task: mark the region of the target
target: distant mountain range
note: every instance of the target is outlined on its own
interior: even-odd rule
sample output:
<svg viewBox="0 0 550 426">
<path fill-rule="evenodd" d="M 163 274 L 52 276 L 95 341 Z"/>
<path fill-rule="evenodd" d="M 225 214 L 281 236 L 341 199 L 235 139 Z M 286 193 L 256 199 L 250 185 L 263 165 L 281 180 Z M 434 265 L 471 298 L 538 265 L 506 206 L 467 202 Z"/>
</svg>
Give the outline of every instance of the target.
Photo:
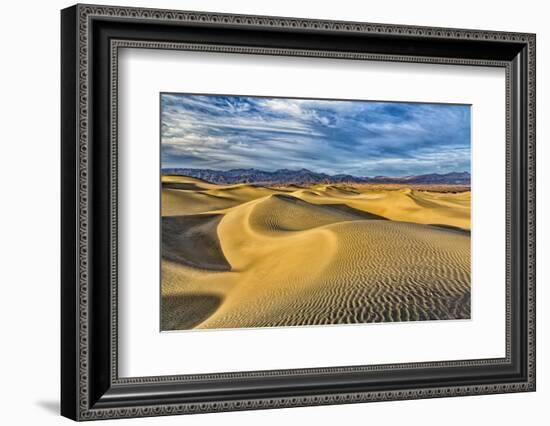
<svg viewBox="0 0 550 426">
<path fill-rule="evenodd" d="M 208 169 L 180 168 L 167 168 L 162 170 L 163 175 L 182 175 L 197 178 L 219 184 L 229 184 L 246 183 L 264 185 L 292 184 L 301 185 L 341 183 L 418 184 L 453 184 L 470 186 L 470 172 L 453 172 L 445 174 L 435 173 L 411 176 L 397 177 L 378 176 L 372 177 L 360 177 L 347 174 L 330 175 L 323 173 L 318 173 L 305 169 L 296 170 L 282 169 L 271 172 L 255 169 L 234 169 L 223 171 Z"/>
</svg>

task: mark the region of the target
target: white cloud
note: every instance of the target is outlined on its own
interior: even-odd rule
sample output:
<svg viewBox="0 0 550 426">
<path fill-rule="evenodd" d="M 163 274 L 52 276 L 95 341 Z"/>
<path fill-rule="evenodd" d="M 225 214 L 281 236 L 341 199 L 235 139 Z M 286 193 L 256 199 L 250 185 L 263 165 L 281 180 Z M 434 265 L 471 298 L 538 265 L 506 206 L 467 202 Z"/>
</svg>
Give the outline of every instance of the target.
<svg viewBox="0 0 550 426">
<path fill-rule="evenodd" d="M 451 108 L 441 105 L 275 98 L 183 95 L 165 94 L 162 98 L 161 135 L 164 161 L 186 167 L 210 165 L 214 168 L 256 167 L 264 169 L 302 167 L 333 174 L 351 172 L 361 175 L 407 173 L 415 170 L 425 172 L 446 169 L 451 170 L 457 165 L 469 167 L 468 113 L 465 108 Z M 183 159 L 184 164 L 178 163 L 178 158 Z"/>
</svg>

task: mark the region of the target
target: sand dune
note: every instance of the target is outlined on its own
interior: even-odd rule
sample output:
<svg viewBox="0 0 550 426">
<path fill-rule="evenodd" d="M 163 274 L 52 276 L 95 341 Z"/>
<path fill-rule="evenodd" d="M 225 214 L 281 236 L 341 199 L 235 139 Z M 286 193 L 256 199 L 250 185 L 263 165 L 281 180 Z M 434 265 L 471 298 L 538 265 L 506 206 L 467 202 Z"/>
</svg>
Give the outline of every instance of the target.
<svg viewBox="0 0 550 426">
<path fill-rule="evenodd" d="M 226 260 L 223 253 L 216 233 L 216 229 L 223 215 L 202 214 L 204 215 L 170 216 L 163 218 L 162 225 L 162 257 L 166 260 L 191 266 L 203 269 L 218 270 L 231 270 L 230 266 Z"/>
<path fill-rule="evenodd" d="M 175 176 L 163 177 L 162 186 L 162 216 L 169 216 L 193 214 L 224 209 L 238 205 L 248 201 L 274 193 L 275 191 L 267 188 L 244 184 L 230 185 L 216 185 L 199 180 L 195 178 Z"/>
<path fill-rule="evenodd" d="M 263 327 L 470 318 L 470 278 L 469 193 L 435 193 L 408 189 L 386 190 L 328 185 L 309 187 L 264 188 L 248 185 L 219 186 L 189 178 L 163 178 L 162 329 Z"/>
<path fill-rule="evenodd" d="M 393 190 L 367 190 L 356 194 L 349 192 L 341 191 L 336 194 L 334 190 L 325 190 L 319 187 L 317 191 L 324 191 L 322 196 L 312 196 L 306 193 L 299 194 L 300 198 L 312 203 L 319 204 L 344 203 L 353 208 L 382 216 L 390 220 L 412 222 L 426 224 L 446 224 L 466 229 L 470 229 L 470 193 L 441 193 L 436 195 L 425 191 L 416 191 L 408 188 Z"/>
</svg>

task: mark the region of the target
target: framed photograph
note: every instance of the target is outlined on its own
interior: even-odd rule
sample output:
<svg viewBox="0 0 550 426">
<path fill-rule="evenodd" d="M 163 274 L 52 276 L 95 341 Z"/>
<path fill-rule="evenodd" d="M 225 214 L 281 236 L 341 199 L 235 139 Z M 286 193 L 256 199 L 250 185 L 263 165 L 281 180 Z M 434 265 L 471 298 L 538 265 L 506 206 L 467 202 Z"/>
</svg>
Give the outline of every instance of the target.
<svg viewBox="0 0 550 426">
<path fill-rule="evenodd" d="M 62 343 L 61 412 L 73 420 L 85 420 L 515 392 L 535 391 L 535 34 L 114 7 L 77 5 L 61 11 L 62 85 Z"/>
</svg>

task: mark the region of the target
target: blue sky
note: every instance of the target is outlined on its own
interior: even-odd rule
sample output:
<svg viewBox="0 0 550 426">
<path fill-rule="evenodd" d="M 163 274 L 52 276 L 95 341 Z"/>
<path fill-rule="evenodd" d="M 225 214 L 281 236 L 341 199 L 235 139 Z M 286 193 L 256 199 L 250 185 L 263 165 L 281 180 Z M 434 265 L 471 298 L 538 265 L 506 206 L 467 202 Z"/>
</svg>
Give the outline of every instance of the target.
<svg viewBox="0 0 550 426">
<path fill-rule="evenodd" d="M 347 173 L 357 176 L 401 176 L 431 173 L 446 173 L 454 171 L 470 171 L 470 106 L 462 105 L 327 100 L 234 96 L 170 94 L 162 93 L 161 98 L 161 139 L 162 167 L 205 168 L 224 170 L 239 168 L 254 168 L 269 171 L 285 168 L 290 169 L 306 168 L 316 172 L 331 174 Z"/>
</svg>

